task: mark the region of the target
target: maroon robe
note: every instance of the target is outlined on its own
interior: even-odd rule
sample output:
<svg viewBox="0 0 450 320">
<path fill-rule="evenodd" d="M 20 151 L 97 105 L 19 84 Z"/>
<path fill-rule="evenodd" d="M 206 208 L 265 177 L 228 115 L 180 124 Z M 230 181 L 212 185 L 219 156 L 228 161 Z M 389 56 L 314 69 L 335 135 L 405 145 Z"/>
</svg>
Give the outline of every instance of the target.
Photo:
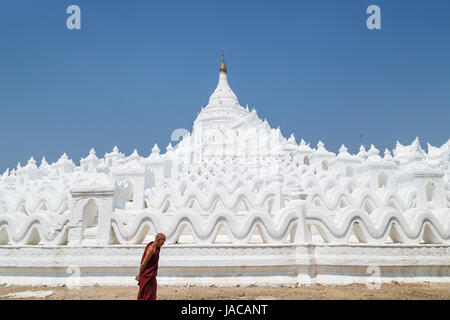
<svg viewBox="0 0 450 320">
<path fill-rule="evenodd" d="M 140 276 L 139 283 L 139 287 L 138 300 L 156 300 L 157 296 L 156 294 L 157 290 L 157 282 L 156 278 L 157 274 L 158 264 L 160 248 L 156 248 L 155 252 L 151 256 L 144 270 Z M 146 247 L 143 255 L 141 259 L 141 266 L 148 250 L 153 241 L 146 246 Z"/>
</svg>

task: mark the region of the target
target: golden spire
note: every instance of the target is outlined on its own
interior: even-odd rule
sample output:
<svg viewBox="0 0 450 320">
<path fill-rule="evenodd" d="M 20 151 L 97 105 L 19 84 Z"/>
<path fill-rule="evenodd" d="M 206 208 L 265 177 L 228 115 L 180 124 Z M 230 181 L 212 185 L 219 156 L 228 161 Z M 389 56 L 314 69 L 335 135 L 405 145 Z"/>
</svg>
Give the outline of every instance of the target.
<svg viewBox="0 0 450 320">
<path fill-rule="evenodd" d="M 224 59 L 224 47 L 222 50 L 222 59 L 219 71 L 222 72 L 227 73 L 227 70 Z"/>
</svg>

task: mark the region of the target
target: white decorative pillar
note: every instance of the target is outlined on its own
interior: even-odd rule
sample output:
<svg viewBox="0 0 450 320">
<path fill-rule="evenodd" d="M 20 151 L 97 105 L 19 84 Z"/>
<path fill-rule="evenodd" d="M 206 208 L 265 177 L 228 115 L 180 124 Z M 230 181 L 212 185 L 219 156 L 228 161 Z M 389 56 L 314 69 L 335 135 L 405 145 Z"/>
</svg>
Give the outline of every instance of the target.
<svg viewBox="0 0 450 320">
<path fill-rule="evenodd" d="M 154 176 L 155 181 L 155 186 L 159 186 L 164 178 L 166 178 L 166 168 L 168 165 L 168 161 L 161 156 L 160 154 L 160 150 L 157 145 L 156 143 L 152 149 L 152 152 L 150 156 L 146 159 L 145 160 L 146 169 L 152 171 Z"/>
<path fill-rule="evenodd" d="M 271 213 L 273 214 L 279 211 L 282 207 L 281 199 L 282 195 L 282 187 L 283 177 L 278 173 L 276 173 L 269 176 L 270 175 L 268 175 L 265 180 L 267 186 L 271 184 L 271 183 L 275 183 L 277 187 L 276 192 L 274 195 L 274 200 L 272 206 Z"/>
<path fill-rule="evenodd" d="M 290 200 L 288 204 L 291 207 L 295 207 L 297 214 L 297 223 L 296 227 L 291 229 L 290 238 L 291 243 L 300 243 L 302 244 L 307 243 L 311 243 L 312 239 L 311 233 L 306 221 L 306 216 L 308 203 L 306 200 L 307 194 L 303 193 L 303 190 L 299 187 L 293 189 L 289 195 Z"/>
<path fill-rule="evenodd" d="M 134 178 L 135 183 L 134 184 L 134 190 L 133 199 L 134 209 L 136 210 L 140 210 L 144 208 L 144 200 L 145 180 L 145 176 L 141 175 Z"/>
</svg>

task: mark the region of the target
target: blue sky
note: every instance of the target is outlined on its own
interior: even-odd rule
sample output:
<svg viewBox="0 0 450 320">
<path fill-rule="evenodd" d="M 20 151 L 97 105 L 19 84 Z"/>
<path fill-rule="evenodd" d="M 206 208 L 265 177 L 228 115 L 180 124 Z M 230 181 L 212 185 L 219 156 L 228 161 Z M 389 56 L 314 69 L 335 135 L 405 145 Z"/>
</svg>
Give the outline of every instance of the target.
<svg viewBox="0 0 450 320">
<path fill-rule="evenodd" d="M 217 85 L 221 48 L 224 46 L 230 84 L 244 106 L 255 107 L 262 118 L 267 118 L 272 127 L 279 126 L 286 137 L 294 133 L 298 142 L 302 137 L 314 147 L 320 139 L 330 151 L 336 151 L 343 143 L 352 151 L 358 150 L 361 133 L 365 145 L 373 144 L 382 150 L 394 147 L 396 140 L 408 145 L 417 135 L 422 142 L 440 146 L 450 138 L 450 28 L 448 23 L 450 0 L 412 1 L 319 0 L 271 1 L 240 0 L 158 1 L 139 0 L 127 1 L 43 0 L 39 1 L 4 0 L 0 7 L 0 171 L 25 163 L 33 155 L 39 162 L 44 154 L 49 162 L 56 161 L 64 151 L 77 162 L 93 147 L 101 157 L 116 145 L 128 155 L 136 148 L 141 155 L 147 156 L 156 142 L 164 151 L 174 128 L 192 129 L 194 119 Z M 373 3 L 381 7 L 382 30 L 368 30 L 366 8 Z M 81 7 L 81 30 L 68 30 L 66 9 L 71 3 Z"/>
</svg>

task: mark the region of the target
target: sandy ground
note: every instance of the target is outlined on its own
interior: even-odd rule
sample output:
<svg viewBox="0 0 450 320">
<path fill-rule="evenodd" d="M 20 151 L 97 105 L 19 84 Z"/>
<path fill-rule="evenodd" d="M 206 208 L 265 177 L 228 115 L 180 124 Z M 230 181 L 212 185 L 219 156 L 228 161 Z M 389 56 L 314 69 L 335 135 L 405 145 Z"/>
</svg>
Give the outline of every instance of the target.
<svg viewBox="0 0 450 320">
<path fill-rule="evenodd" d="M 450 300 L 450 284 L 431 284 L 427 283 L 419 284 L 389 283 L 383 285 L 378 289 L 370 289 L 365 285 L 330 286 L 298 287 L 209 287 L 169 287 L 162 286 L 158 287 L 158 299 L 164 300 L 279 300 L 287 299 L 292 300 L 323 300 L 327 299 L 334 300 L 373 300 L 377 299 L 398 300 L 414 300 L 418 299 L 445 300 Z M 52 294 L 44 298 L 25 298 L 36 300 L 42 299 L 55 300 L 135 300 L 138 292 L 138 287 L 83 287 L 79 289 L 70 289 L 66 287 L 52 287 L 0 286 L 0 299 L 18 299 L 13 297 L 5 297 L 5 295 L 27 291 L 33 291 L 37 293 Z"/>
</svg>

